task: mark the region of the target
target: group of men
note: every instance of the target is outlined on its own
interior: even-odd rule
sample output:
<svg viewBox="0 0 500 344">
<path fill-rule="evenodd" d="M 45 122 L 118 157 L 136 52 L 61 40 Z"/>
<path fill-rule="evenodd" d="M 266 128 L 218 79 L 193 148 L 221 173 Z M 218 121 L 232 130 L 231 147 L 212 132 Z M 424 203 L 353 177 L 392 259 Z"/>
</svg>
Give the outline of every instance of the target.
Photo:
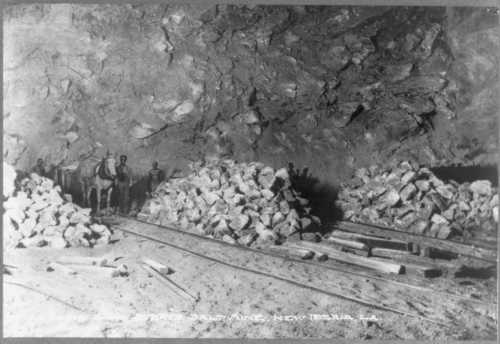
<svg viewBox="0 0 500 344">
<path fill-rule="evenodd" d="M 130 168 L 127 164 L 127 155 L 120 155 L 120 162 L 116 167 L 116 190 L 114 199 L 117 201 L 120 214 L 128 214 L 130 203 L 130 188 L 133 183 L 132 176 L 132 172 Z M 146 194 L 149 198 L 152 193 L 165 178 L 165 174 L 158 166 L 158 162 L 152 162 L 152 169 L 148 172 L 147 183 L 147 189 Z M 50 178 L 45 166 L 44 160 L 40 157 L 32 170 L 34 172 L 41 176 L 48 177 Z"/>
</svg>

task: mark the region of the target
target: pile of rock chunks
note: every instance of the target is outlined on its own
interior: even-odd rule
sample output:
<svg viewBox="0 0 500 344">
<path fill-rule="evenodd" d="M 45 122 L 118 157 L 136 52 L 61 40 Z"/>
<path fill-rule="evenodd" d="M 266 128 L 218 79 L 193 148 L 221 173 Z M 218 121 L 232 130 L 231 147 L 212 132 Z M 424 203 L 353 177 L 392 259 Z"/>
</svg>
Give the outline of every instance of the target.
<svg viewBox="0 0 500 344">
<path fill-rule="evenodd" d="M 498 221 L 498 196 L 497 191 L 488 180 L 478 180 L 471 183 L 460 184 L 454 181 L 445 182 L 439 178 L 429 169 L 407 161 L 404 161 L 391 168 L 384 169 L 378 166 L 358 169 L 351 182 L 342 184 L 336 205 L 342 209 L 344 219 L 356 222 L 361 222 L 397 228 L 409 232 L 445 239 L 454 236 L 461 236 L 472 229 L 480 227 L 496 228 Z"/>
<path fill-rule="evenodd" d="M 204 164 L 194 163 L 190 165 L 190 174 L 182 178 L 172 179 L 159 185 L 153 194 L 153 198 L 146 203 L 137 217 L 151 223 L 176 226 L 188 231 L 237 244 L 248 246 L 281 242 L 291 235 L 316 228 L 320 225 L 320 219 L 312 214 L 307 199 L 303 198 L 292 188 L 288 171 L 284 168 L 276 170 L 259 162 L 239 163 L 229 159 L 215 159 Z"/>
<path fill-rule="evenodd" d="M 19 247 L 35 247 L 48 246 L 56 248 L 64 248 L 70 246 L 84 246 L 89 247 L 109 243 L 111 233 L 107 226 L 95 223 L 90 216 L 91 209 L 78 206 L 67 199 L 62 195 L 60 186 L 55 185 L 52 180 L 33 173 L 28 177 L 16 182 L 17 174 L 13 167 L 4 163 L 4 198 L 3 207 L 5 211 L 3 216 L 4 244 L 6 248 Z"/>
</svg>

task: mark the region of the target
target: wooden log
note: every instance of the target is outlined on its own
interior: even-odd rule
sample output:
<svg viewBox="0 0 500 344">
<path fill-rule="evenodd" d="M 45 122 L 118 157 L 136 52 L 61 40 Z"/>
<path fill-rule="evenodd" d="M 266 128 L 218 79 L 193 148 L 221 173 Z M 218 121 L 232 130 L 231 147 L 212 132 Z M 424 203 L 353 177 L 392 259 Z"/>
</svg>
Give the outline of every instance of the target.
<svg viewBox="0 0 500 344">
<path fill-rule="evenodd" d="M 116 277 L 120 275 L 120 271 L 115 267 L 111 266 L 95 265 L 76 264 L 72 267 L 81 271 L 85 271 L 94 273 L 98 274 L 103 273 L 108 276 L 111 277 Z"/>
<path fill-rule="evenodd" d="M 368 246 L 362 242 L 344 239 L 342 238 L 333 237 L 329 237 L 328 240 L 329 241 L 345 247 L 350 247 L 359 250 L 368 250 Z"/>
<path fill-rule="evenodd" d="M 405 269 L 405 273 L 409 275 L 414 275 L 421 276 L 429 278 L 441 276 L 442 275 L 442 271 L 439 267 L 424 265 L 409 263 L 403 263 L 404 269 Z"/>
<path fill-rule="evenodd" d="M 198 298 L 195 297 L 188 293 L 185 289 L 181 287 L 163 274 L 157 271 L 146 264 L 142 264 L 141 266 L 148 272 L 155 277 L 162 283 L 165 285 L 175 293 L 180 296 L 190 301 L 198 301 Z"/>
<path fill-rule="evenodd" d="M 379 247 L 392 249 L 405 250 L 410 250 L 411 243 L 403 241 L 384 238 L 369 236 L 357 233 L 348 232 L 336 230 L 332 232 L 328 240 L 332 240 L 336 238 L 340 238 L 356 240 L 369 246 L 370 247 Z"/>
<path fill-rule="evenodd" d="M 322 243 L 327 246 L 338 250 L 342 252 L 347 252 L 355 254 L 361 256 L 367 257 L 371 256 L 370 250 L 369 246 L 362 249 L 358 249 L 350 247 L 347 247 L 336 243 L 332 241 L 325 240 Z"/>
<path fill-rule="evenodd" d="M 386 248 L 374 247 L 371 250 L 371 255 L 376 257 L 391 258 L 396 259 L 405 256 L 413 255 L 413 253 L 409 251 L 405 251 Z"/>
<path fill-rule="evenodd" d="M 94 257 L 69 256 L 63 256 L 56 259 L 56 262 L 61 264 L 68 265 L 83 265 L 106 266 L 108 262 L 106 258 Z"/>
<path fill-rule="evenodd" d="M 404 270 L 402 265 L 378 260 L 371 258 L 361 257 L 350 253 L 342 252 L 324 245 L 302 241 L 302 242 L 289 243 L 288 245 L 295 247 L 309 249 L 327 254 L 329 259 L 330 259 L 375 270 L 387 273 L 401 274 Z"/>
<path fill-rule="evenodd" d="M 412 248 L 411 250 L 412 254 L 417 255 L 421 254 L 420 253 L 420 246 L 418 244 L 412 243 Z"/>
<path fill-rule="evenodd" d="M 487 249 L 487 248 L 464 244 L 448 240 L 428 237 L 411 233 L 404 232 L 388 228 L 358 223 L 354 223 L 345 221 L 338 221 L 340 222 L 332 223 L 327 225 L 328 228 L 353 232 L 368 235 L 382 236 L 389 237 L 418 244 L 420 247 L 433 247 L 444 251 L 448 251 L 465 256 L 491 262 L 496 262 L 497 256 L 496 250 Z"/>
<path fill-rule="evenodd" d="M 141 259 L 143 263 L 149 266 L 159 272 L 163 274 L 170 274 L 174 272 L 174 270 L 168 267 L 161 263 L 149 258 L 144 257 Z"/>
<path fill-rule="evenodd" d="M 423 257 L 427 257 L 435 259 L 451 260 L 459 258 L 457 253 L 439 249 L 432 247 L 427 246 L 421 248 L 420 255 Z"/>
<path fill-rule="evenodd" d="M 281 245 L 274 245 L 269 247 L 270 250 L 277 253 L 282 254 L 292 255 L 300 257 L 302 259 L 311 259 L 313 258 L 315 254 L 313 251 L 304 249 L 295 248 L 287 246 Z"/>
<path fill-rule="evenodd" d="M 426 277 L 436 277 L 441 275 L 442 271 L 439 267 L 422 264 L 416 261 L 420 260 L 418 256 L 413 255 L 410 251 L 405 251 L 395 250 L 383 248 L 372 248 L 371 250 L 372 256 L 378 257 L 389 258 L 398 262 L 402 264 L 405 268 L 405 273 L 409 275 L 414 275 Z M 408 262 L 410 260 L 413 262 Z"/>
<path fill-rule="evenodd" d="M 428 257 L 411 254 L 401 254 L 399 251 L 400 254 L 395 253 L 395 255 L 391 257 L 385 257 L 390 258 L 395 260 L 399 263 L 403 265 L 408 264 L 412 264 L 426 266 L 430 266 L 434 268 L 437 268 L 444 272 L 445 271 L 452 271 L 458 268 L 459 264 L 455 261 L 451 261 L 439 259 L 433 259 Z M 371 250 L 377 251 L 375 248 Z"/>
</svg>

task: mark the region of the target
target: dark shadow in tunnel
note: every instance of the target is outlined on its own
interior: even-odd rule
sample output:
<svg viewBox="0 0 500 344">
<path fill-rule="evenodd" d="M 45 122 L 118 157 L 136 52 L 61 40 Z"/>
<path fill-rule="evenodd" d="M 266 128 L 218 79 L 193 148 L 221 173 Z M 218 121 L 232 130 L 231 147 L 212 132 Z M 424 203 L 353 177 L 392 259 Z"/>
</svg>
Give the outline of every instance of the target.
<svg viewBox="0 0 500 344">
<path fill-rule="evenodd" d="M 431 171 L 439 178 L 447 182 L 450 180 L 453 180 L 459 183 L 472 182 L 476 180 L 489 180 L 495 188 L 498 184 L 498 171 L 497 166 L 493 165 L 483 166 L 455 166 L 445 166 L 430 168 Z"/>
<path fill-rule="evenodd" d="M 143 206 L 147 199 L 147 195 L 146 194 L 148 186 L 147 184 L 148 182 L 148 176 L 143 176 L 138 179 L 131 187 L 130 191 L 131 203 L 132 201 L 131 207 L 133 211 L 134 209 L 132 208 L 136 208 L 138 210 L 142 209 Z"/>
<path fill-rule="evenodd" d="M 322 224 L 341 220 L 343 216 L 343 212 L 335 203 L 338 197 L 338 188 L 329 184 L 321 183 L 320 180 L 312 175 L 307 167 L 303 168 L 302 170 L 296 169 L 293 163 L 289 162 L 288 167 L 288 171 L 292 186 L 296 191 L 300 192 L 301 196 L 309 200 L 312 214 L 319 217 L 321 220 Z M 318 230 L 321 232 L 326 231 L 326 229 L 319 229 L 315 228 L 314 231 Z"/>
</svg>

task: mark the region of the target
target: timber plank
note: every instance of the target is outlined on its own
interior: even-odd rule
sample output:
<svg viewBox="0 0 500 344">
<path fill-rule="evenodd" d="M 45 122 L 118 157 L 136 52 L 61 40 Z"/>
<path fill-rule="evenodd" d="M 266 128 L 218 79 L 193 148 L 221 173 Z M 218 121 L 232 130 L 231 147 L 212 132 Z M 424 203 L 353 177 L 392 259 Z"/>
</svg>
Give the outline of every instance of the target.
<svg viewBox="0 0 500 344">
<path fill-rule="evenodd" d="M 378 237 L 370 236 L 357 233 L 336 230 L 329 235 L 331 236 L 327 239 L 332 241 L 336 238 L 349 239 L 358 241 L 367 245 L 371 247 L 381 247 L 385 248 L 402 250 L 407 251 L 411 246 L 411 244 L 405 241 L 396 240 L 390 239 L 386 239 Z"/>
</svg>

